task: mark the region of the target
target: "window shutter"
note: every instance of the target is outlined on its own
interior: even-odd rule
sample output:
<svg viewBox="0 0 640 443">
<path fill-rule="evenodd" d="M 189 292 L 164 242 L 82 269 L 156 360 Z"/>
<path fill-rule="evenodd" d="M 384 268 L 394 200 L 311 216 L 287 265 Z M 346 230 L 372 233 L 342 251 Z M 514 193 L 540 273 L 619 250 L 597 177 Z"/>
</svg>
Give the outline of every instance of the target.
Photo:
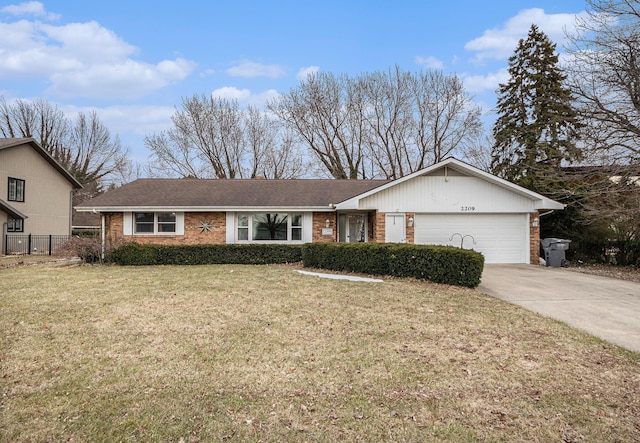
<svg viewBox="0 0 640 443">
<path fill-rule="evenodd" d="M 180 212 L 176 213 L 176 230 L 175 234 L 178 235 L 184 235 L 184 213 Z"/>
<path fill-rule="evenodd" d="M 235 234 L 236 225 L 235 221 L 236 213 L 234 212 L 226 212 L 226 244 L 235 244 L 236 232 Z"/>
<path fill-rule="evenodd" d="M 313 213 L 306 212 L 308 213 L 303 213 L 302 239 L 304 243 L 311 243 L 313 240 Z"/>
<path fill-rule="evenodd" d="M 126 235 L 133 235 L 133 216 L 131 212 L 124 212 L 123 215 L 123 234 Z"/>
</svg>

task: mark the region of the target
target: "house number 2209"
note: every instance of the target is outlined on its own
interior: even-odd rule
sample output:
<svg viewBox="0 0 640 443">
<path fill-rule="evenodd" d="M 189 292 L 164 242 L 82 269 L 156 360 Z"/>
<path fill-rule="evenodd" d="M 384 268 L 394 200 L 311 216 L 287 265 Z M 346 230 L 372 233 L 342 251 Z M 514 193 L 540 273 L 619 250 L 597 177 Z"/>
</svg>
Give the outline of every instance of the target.
<svg viewBox="0 0 640 443">
<path fill-rule="evenodd" d="M 476 210 L 475 206 L 461 206 L 461 212 L 469 212 L 474 211 Z"/>
</svg>

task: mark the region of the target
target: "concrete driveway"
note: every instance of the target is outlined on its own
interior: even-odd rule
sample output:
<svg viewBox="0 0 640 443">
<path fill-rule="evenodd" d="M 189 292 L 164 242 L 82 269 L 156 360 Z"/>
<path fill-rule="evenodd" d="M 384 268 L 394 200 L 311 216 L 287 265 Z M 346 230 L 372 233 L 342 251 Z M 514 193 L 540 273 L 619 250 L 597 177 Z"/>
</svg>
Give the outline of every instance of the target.
<svg viewBox="0 0 640 443">
<path fill-rule="evenodd" d="M 538 313 L 561 321 L 617 345 L 636 352 L 640 352 L 640 283 L 631 282 L 615 279 L 579 273 L 560 268 L 552 268 L 530 265 L 485 265 L 481 283 L 478 288 L 481 292 L 521 306 Z"/>
</svg>

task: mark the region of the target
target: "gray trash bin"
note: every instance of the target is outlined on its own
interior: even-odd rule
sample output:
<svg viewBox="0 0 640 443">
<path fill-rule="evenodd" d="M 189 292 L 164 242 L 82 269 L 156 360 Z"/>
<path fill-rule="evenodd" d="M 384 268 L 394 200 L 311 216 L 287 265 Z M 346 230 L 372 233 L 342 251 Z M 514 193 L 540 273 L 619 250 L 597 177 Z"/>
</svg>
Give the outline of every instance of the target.
<svg viewBox="0 0 640 443">
<path fill-rule="evenodd" d="M 545 257 L 546 266 L 559 267 L 568 267 L 568 262 L 565 258 L 565 251 L 569 249 L 570 240 L 554 238 L 544 238 L 541 242 Z"/>
</svg>

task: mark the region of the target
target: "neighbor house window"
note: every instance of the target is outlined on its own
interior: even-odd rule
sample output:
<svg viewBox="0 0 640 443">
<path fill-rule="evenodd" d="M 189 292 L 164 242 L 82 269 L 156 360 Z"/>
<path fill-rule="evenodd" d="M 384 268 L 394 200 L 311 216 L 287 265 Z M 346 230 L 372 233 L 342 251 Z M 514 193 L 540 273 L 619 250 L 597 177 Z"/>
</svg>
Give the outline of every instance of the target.
<svg viewBox="0 0 640 443">
<path fill-rule="evenodd" d="M 137 234 L 157 234 L 176 233 L 176 213 L 170 212 L 142 212 L 134 214 L 134 232 Z"/>
<path fill-rule="evenodd" d="M 238 241 L 272 241 L 276 242 L 297 241 L 302 241 L 302 214 L 260 213 L 254 214 L 240 214 L 237 218 L 237 237 Z"/>
<path fill-rule="evenodd" d="M 7 223 L 7 232 L 23 232 L 24 230 L 23 220 L 21 219 L 9 219 Z"/>
<path fill-rule="evenodd" d="M 25 181 L 23 180 L 9 177 L 8 182 L 8 201 L 24 202 Z"/>
</svg>

